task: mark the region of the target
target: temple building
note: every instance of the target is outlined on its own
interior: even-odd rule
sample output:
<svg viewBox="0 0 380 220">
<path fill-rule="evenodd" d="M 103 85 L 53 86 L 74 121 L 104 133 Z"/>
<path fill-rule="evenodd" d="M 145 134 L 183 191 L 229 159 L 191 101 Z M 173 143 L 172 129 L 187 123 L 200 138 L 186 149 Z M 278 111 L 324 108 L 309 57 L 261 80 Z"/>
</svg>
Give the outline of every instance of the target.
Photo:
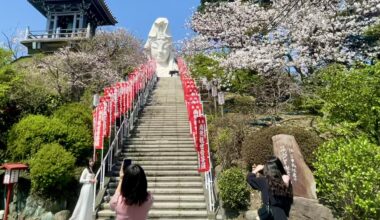
<svg viewBox="0 0 380 220">
<path fill-rule="evenodd" d="M 32 31 L 28 29 L 26 32 L 26 39 L 20 42 L 28 48 L 28 54 L 40 53 L 41 52 L 48 53 L 53 52 L 59 48 L 66 46 L 70 46 L 75 45 L 76 42 L 90 38 L 95 35 L 95 31 L 98 26 L 115 25 L 117 22 L 110 11 L 104 0 L 28 0 L 39 12 L 47 18 L 46 27 L 45 31 Z"/>
</svg>

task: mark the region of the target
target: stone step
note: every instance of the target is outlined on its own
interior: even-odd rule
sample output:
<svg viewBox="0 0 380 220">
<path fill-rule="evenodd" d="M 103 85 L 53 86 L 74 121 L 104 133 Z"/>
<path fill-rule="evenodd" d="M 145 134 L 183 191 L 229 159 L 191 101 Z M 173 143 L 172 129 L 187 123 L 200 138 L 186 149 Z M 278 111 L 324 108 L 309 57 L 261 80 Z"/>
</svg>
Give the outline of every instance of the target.
<svg viewBox="0 0 380 220">
<path fill-rule="evenodd" d="M 146 176 L 175 176 L 182 175 L 195 176 L 199 175 L 198 170 L 194 169 L 196 170 L 145 170 L 144 168 Z M 113 176 L 115 176 L 119 175 L 119 170 L 112 172 Z"/>
<path fill-rule="evenodd" d="M 204 193 L 203 188 L 148 188 L 148 192 L 149 190 L 154 196 L 159 195 L 165 195 L 169 194 L 173 195 L 204 195 Z M 116 188 L 116 187 L 114 188 L 109 188 L 107 189 L 110 194 L 113 195 L 114 195 Z"/>
<path fill-rule="evenodd" d="M 185 103 L 186 102 L 174 102 L 170 104 L 168 103 L 157 105 L 158 104 L 147 103 L 147 104 L 144 109 L 147 110 L 171 110 L 175 109 L 176 110 L 187 111 L 187 109 Z"/>
<path fill-rule="evenodd" d="M 149 111 L 142 111 L 140 115 L 140 116 L 145 117 L 145 116 L 149 117 L 150 116 L 167 117 L 179 118 L 184 117 L 188 117 L 188 112 L 186 111 L 151 111 L 147 110 Z"/>
<path fill-rule="evenodd" d="M 138 144 L 145 144 L 149 145 L 156 144 L 158 145 L 163 144 L 170 144 L 183 146 L 182 145 L 194 144 L 193 140 L 192 139 L 190 140 L 144 140 L 138 139 L 140 140 L 133 139 L 135 140 L 127 140 L 126 144 L 129 145 L 129 144 L 133 145 Z M 141 138 L 140 136 L 139 138 Z"/>
<path fill-rule="evenodd" d="M 177 219 L 193 219 L 194 217 L 198 218 L 207 219 L 207 211 L 205 210 L 201 210 L 194 212 L 194 210 L 150 210 L 149 212 L 148 219 L 160 219 L 164 218 Z M 109 210 L 102 210 L 98 212 L 98 216 L 101 218 L 105 218 L 110 217 L 115 218 L 117 214 L 113 211 Z"/>
<path fill-rule="evenodd" d="M 168 125 L 172 124 L 179 125 L 185 125 L 189 122 L 187 118 L 177 119 L 170 118 L 166 119 L 160 118 L 147 118 L 143 117 L 145 118 L 139 118 L 138 120 L 142 123 L 159 124 Z"/>
<path fill-rule="evenodd" d="M 151 165 L 159 166 L 164 165 L 196 165 L 199 163 L 195 160 L 193 161 L 153 161 L 139 160 L 137 161 L 132 161 L 133 164 L 138 164 L 142 166 Z"/>
<path fill-rule="evenodd" d="M 175 130 L 176 129 L 185 129 L 189 130 L 190 128 L 190 126 L 188 124 L 184 125 L 156 125 L 142 124 L 138 124 L 136 127 L 136 129 L 140 130 L 143 129 L 171 129 Z"/>
<path fill-rule="evenodd" d="M 153 134 L 145 133 L 139 133 L 133 134 L 133 137 L 150 137 L 158 139 L 162 139 L 174 137 L 188 137 L 190 136 L 187 132 L 185 133 L 175 135 L 174 133 L 163 133 L 159 134 L 159 133 L 154 134 L 153 132 Z"/>
<path fill-rule="evenodd" d="M 185 143 L 190 141 L 191 143 L 193 140 L 194 139 L 190 136 L 188 137 L 168 137 L 162 140 L 157 140 L 157 138 L 151 137 L 135 137 L 126 139 L 127 144 L 129 142 L 147 141 L 152 142 L 164 144 L 162 143 L 173 143 L 181 141 Z"/>
<path fill-rule="evenodd" d="M 206 209 L 207 207 L 206 203 L 204 202 L 158 202 L 154 201 L 152 208 L 152 210 L 155 209 Z M 109 203 L 104 203 L 101 205 L 101 209 L 110 209 L 110 207 Z"/>
<path fill-rule="evenodd" d="M 137 162 L 142 160 L 153 161 L 197 161 L 197 157 L 195 156 L 168 156 L 162 155 L 160 156 L 148 156 L 144 157 L 136 156 L 128 156 L 127 158 L 132 160 L 133 161 Z"/>
<path fill-rule="evenodd" d="M 194 182 L 167 182 L 159 181 L 157 182 L 153 181 L 149 181 L 148 183 L 148 187 L 151 188 L 169 188 L 167 187 L 174 188 L 199 188 L 203 187 L 202 183 L 200 181 Z M 118 183 L 117 181 L 113 181 L 115 182 L 110 182 L 109 185 L 110 188 L 116 188 Z"/>
<path fill-rule="evenodd" d="M 162 122 L 164 121 L 160 122 L 146 121 L 140 121 L 138 125 L 137 123 L 137 126 L 143 125 L 145 126 L 162 127 L 171 127 L 169 126 L 178 127 L 188 127 L 190 128 L 189 122 L 180 122 L 182 123 L 176 122 L 166 122 L 168 121 Z"/>
<path fill-rule="evenodd" d="M 190 210 L 151 210 L 149 213 L 149 218 L 162 218 L 162 217 L 178 219 L 183 218 L 191 217 L 195 217 L 207 219 L 208 216 L 206 215 L 208 214 L 206 209 L 202 210 L 196 210 L 198 211 Z"/>
<path fill-rule="evenodd" d="M 204 195 L 180 195 L 166 194 L 168 195 L 156 194 L 158 195 L 153 195 L 154 199 L 154 201 L 158 201 L 165 202 L 165 201 L 170 202 L 176 201 L 187 202 L 204 202 L 205 200 L 205 199 Z"/>
<path fill-rule="evenodd" d="M 157 137 L 158 136 L 163 136 L 162 140 L 163 139 L 173 140 L 175 138 L 191 138 L 192 136 L 189 131 L 175 132 L 177 131 L 164 131 L 166 130 L 158 131 L 151 131 L 145 130 L 147 131 L 140 131 L 142 132 L 136 131 L 132 132 L 131 135 L 130 139 L 135 138 L 149 138 L 157 140 L 157 139 L 162 139 Z"/>
<path fill-rule="evenodd" d="M 164 218 L 181 219 L 191 219 L 195 217 L 197 218 L 208 219 L 207 216 L 207 211 L 205 210 L 168 210 L 164 209 L 164 210 L 157 209 L 153 209 L 149 211 L 149 215 L 148 219 L 154 219 L 158 218 L 160 219 Z M 98 217 L 102 219 L 109 217 L 116 217 L 116 213 L 113 211 L 109 209 L 105 209 L 98 212 Z"/>
<path fill-rule="evenodd" d="M 183 148 L 194 149 L 194 145 L 193 143 L 189 143 L 189 144 L 154 144 L 131 144 L 125 145 L 125 149 L 134 148 L 140 149 L 147 148 L 145 149 L 154 148 L 158 148 L 156 149 L 165 148 Z"/>
<path fill-rule="evenodd" d="M 170 135 L 168 134 L 174 135 L 178 135 L 182 136 L 185 134 L 190 136 L 190 132 L 189 128 L 185 129 L 144 129 L 138 128 L 138 129 L 133 132 L 133 133 L 140 134 L 163 134 Z"/>
<path fill-rule="evenodd" d="M 145 157 L 162 156 L 197 156 L 197 154 L 195 151 L 191 152 L 192 151 L 184 152 L 178 152 L 170 151 L 167 151 L 163 152 L 128 152 L 122 153 L 123 158 L 128 157 Z"/>
<path fill-rule="evenodd" d="M 145 130 L 152 131 L 158 131 L 175 132 L 179 131 L 180 132 L 185 131 L 189 133 L 190 133 L 190 124 L 189 126 L 187 122 L 185 125 L 147 125 L 141 125 L 141 124 L 136 126 L 136 131 L 147 131 Z"/>
<path fill-rule="evenodd" d="M 140 119 L 141 118 L 154 119 L 154 118 L 161 119 L 187 119 L 188 117 L 188 113 L 186 112 L 176 113 L 178 112 L 144 112 L 138 115 Z"/>
<path fill-rule="evenodd" d="M 201 218 L 193 217 L 195 218 L 189 217 L 185 218 L 181 218 L 181 219 L 190 220 L 208 220 L 208 218 Z M 148 217 L 148 220 L 155 219 L 164 220 L 168 220 L 179 219 L 177 218 L 165 218 L 157 217 L 155 218 L 151 217 L 153 218 Z M 98 220 L 114 220 L 113 216 L 112 219 L 110 216 L 109 218 L 105 217 L 104 217 L 99 217 L 95 219 Z"/>
<path fill-rule="evenodd" d="M 150 165 L 145 165 L 144 164 L 143 169 L 148 172 L 149 171 L 163 170 L 166 171 L 174 171 L 176 170 L 191 171 L 199 169 L 197 165 L 162 165 L 158 166 Z M 121 164 L 117 165 L 115 167 L 116 170 L 120 170 Z"/>
<path fill-rule="evenodd" d="M 151 182 L 201 182 L 202 180 L 201 176 L 199 175 L 195 175 L 197 176 L 147 176 L 148 183 Z M 112 182 L 117 182 L 119 181 L 119 177 L 117 176 L 115 176 L 110 178 Z"/>
<path fill-rule="evenodd" d="M 190 137 L 169 137 L 164 140 L 164 141 L 168 141 L 183 140 L 191 140 L 193 139 L 189 136 Z M 137 140 L 149 140 L 156 141 L 160 141 L 162 140 L 157 140 L 157 139 L 153 137 L 149 137 L 139 138 L 131 137 L 133 138 L 127 138 L 126 141 Z"/>
<path fill-rule="evenodd" d="M 166 131 L 158 132 L 154 132 L 144 131 L 140 133 L 133 133 L 133 136 L 131 137 L 151 137 L 159 139 L 161 139 L 160 136 L 163 139 L 167 137 L 191 137 L 190 133 L 188 131 L 180 133 L 172 132 L 164 132 Z"/>
<path fill-rule="evenodd" d="M 184 106 L 183 108 L 178 108 L 174 106 L 173 108 L 173 106 L 166 109 L 164 108 L 158 109 L 154 109 L 144 108 L 140 113 L 140 115 L 145 115 L 143 116 L 151 115 L 170 116 L 177 117 L 184 116 L 188 116 L 188 111 L 187 107 Z"/>
<path fill-rule="evenodd" d="M 147 148 L 146 147 L 142 147 L 138 148 L 139 147 L 133 148 L 132 148 L 129 146 L 128 148 L 124 148 L 123 151 L 123 152 L 128 153 L 128 152 L 132 153 L 136 152 L 140 153 L 147 152 L 195 152 L 195 151 L 194 147 L 167 147 L 159 146 Z"/>
</svg>

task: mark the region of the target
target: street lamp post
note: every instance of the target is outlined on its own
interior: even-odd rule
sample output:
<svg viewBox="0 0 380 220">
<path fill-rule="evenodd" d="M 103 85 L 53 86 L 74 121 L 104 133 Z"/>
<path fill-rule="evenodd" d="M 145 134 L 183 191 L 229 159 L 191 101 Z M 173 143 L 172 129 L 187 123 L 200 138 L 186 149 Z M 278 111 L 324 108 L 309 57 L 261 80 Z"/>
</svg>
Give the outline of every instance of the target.
<svg viewBox="0 0 380 220">
<path fill-rule="evenodd" d="M 211 90 L 212 96 L 214 99 L 214 103 L 215 115 L 217 115 L 217 102 L 216 98 L 218 95 L 217 88 L 218 90 L 218 82 L 215 78 L 213 81 L 212 79 L 211 86 Z"/>
<path fill-rule="evenodd" d="M 224 114 L 224 110 L 223 107 L 225 103 L 224 92 L 218 92 L 218 103 L 221 107 L 221 115 L 223 118 Z"/>
</svg>

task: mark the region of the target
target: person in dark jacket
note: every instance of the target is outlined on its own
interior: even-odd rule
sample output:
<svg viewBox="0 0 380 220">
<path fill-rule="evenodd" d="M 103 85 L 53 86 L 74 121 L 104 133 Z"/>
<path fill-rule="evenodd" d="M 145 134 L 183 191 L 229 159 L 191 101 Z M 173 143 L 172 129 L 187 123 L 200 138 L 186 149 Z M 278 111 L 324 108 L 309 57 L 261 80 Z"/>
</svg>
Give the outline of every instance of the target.
<svg viewBox="0 0 380 220">
<path fill-rule="evenodd" d="M 288 219 L 291 206 L 293 202 L 293 194 L 292 187 L 289 176 L 287 174 L 280 160 L 276 157 L 271 157 L 265 165 L 252 165 L 252 172 L 247 175 L 247 181 L 253 189 L 261 191 L 261 195 L 263 204 L 267 204 L 269 201 L 270 208 L 271 208 L 274 220 L 284 220 Z M 263 175 L 259 175 L 258 173 L 263 171 Z"/>
</svg>

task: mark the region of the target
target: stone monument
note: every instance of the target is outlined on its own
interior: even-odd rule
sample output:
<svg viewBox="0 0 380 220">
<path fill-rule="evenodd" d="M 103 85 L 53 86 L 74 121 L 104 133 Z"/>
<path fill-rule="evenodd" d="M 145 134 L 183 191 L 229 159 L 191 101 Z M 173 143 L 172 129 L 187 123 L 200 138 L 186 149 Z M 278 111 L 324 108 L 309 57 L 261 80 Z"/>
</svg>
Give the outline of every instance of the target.
<svg viewBox="0 0 380 220">
<path fill-rule="evenodd" d="M 178 73 L 178 67 L 175 61 L 172 41 L 172 37 L 169 28 L 169 22 L 167 18 L 157 18 L 151 28 L 149 34 L 148 39 L 144 47 L 146 52 L 150 58 L 155 60 L 157 64 L 157 77 L 171 77 L 170 73 Z"/>
<path fill-rule="evenodd" d="M 304 161 L 303 156 L 295 139 L 294 136 L 282 134 L 280 134 L 272 137 L 274 155 L 280 159 L 292 181 L 293 189 L 294 196 L 304 197 L 310 199 L 317 199 L 316 190 L 316 185 L 313 174 L 309 168 Z"/>
</svg>

